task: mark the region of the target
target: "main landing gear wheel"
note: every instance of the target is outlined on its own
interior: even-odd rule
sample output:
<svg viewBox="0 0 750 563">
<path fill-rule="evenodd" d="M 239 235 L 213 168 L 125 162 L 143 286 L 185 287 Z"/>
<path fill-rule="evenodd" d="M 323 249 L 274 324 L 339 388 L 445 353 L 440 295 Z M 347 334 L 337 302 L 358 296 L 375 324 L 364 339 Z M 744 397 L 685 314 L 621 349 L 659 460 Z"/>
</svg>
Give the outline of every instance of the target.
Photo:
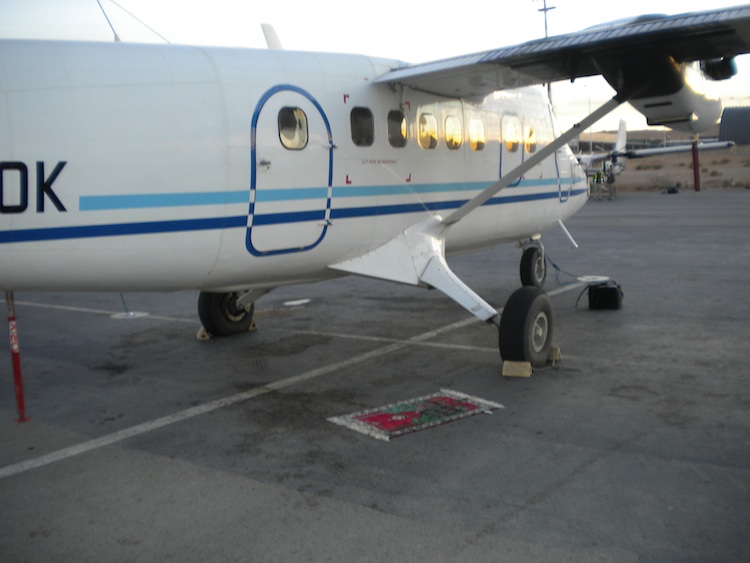
<svg viewBox="0 0 750 563">
<path fill-rule="evenodd" d="M 529 246 L 524 250 L 520 265 L 520 273 L 521 281 L 523 286 L 529 286 L 541 288 L 544 284 L 547 271 L 545 258 L 541 249 L 535 246 Z"/>
<path fill-rule="evenodd" d="M 509 298 L 501 315 L 499 330 L 499 346 L 501 355 L 504 361 L 530 362 L 533 368 L 543 367 L 547 362 L 550 352 L 553 333 L 553 318 L 551 300 L 541 289 L 534 287 L 522 287 L 514 292 Z"/>
<path fill-rule="evenodd" d="M 253 321 L 254 309 L 254 302 L 245 307 L 237 305 L 237 299 L 242 294 L 238 292 L 226 293 L 217 293 L 201 292 L 198 301 L 198 311 L 201 322 L 206 331 L 214 336 L 228 336 L 248 331 Z"/>
</svg>

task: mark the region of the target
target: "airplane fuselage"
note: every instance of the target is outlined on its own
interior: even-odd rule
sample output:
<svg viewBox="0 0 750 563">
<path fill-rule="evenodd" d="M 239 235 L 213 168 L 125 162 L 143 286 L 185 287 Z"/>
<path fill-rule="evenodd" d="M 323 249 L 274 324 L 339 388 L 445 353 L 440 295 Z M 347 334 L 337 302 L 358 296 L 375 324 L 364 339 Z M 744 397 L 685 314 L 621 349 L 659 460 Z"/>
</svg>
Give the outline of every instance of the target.
<svg viewBox="0 0 750 563">
<path fill-rule="evenodd" d="M 197 289 L 219 291 L 272 287 L 341 275 L 328 266 L 366 254 L 427 217 L 450 213 L 557 136 L 550 106 L 542 89 L 510 90 L 475 100 L 445 98 L 373 81 L 398 62 L 348 55 L 144 45 L 1 41 L 0 52 L 0 285 L 1 289 L 148 290 Z M 576 212 L 587 200 L 586 176 L 566 146 L 446 232 L 447 253 L 469 252 L 531 237 Z"/>
</svg>

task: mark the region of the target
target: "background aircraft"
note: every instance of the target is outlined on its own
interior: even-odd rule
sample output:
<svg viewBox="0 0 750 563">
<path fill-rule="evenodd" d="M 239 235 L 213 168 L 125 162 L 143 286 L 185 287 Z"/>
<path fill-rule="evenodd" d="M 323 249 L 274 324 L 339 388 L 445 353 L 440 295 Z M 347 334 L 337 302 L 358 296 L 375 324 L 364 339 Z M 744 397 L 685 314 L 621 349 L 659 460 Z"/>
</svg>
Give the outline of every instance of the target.
<svg viewBox="0 0 750 563">
<path fill-rule="evenodd" d="M 733 141 L 700 142 L 696 136 L 693 143 L 640 149 L 627 149 L 627 123 L 621 119 L 613 149 L 609 151 L 578 155 L 578 160 L 586 170 L 592 184 L 592 196 L 596 198 L 601 196 L 601 192 L 606 191 L 610 200 L 616 195 L 616 177 L 622 173 L 629 160 L 692 152 L 695 187 L 696 192 L 700 190 L 700 168 L 698 164 L 698 152 L 727 149 L 736 146 Z"/>
</svg>

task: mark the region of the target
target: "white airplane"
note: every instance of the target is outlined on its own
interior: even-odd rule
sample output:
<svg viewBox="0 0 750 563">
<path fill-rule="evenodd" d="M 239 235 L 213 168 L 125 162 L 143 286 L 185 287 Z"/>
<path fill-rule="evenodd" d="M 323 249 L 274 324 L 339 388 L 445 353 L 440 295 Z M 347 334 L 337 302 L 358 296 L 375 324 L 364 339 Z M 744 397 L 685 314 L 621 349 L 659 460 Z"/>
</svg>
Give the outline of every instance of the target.
<svg viewBox="0 0 750 563">
<path fill-rule="evenodd" d="M 615 178 L 621 174 L 630 159 L 637 159 L 692 152 L 693 166 L 696 191 L 700 190 L 700 168 L 698 160 L 698 152 L 727 149 L 735 146 L 734 141 L 722 141 L 702 142 L 695 138 L 693 143 L 641 149 L 627 149 L 627 126 L 625 120 L 620 120 L 614 148 L 610 151 L 586 154 L 580 154 L 576 157 L 586 171 L 588 177 L 596 182 L 598 177 L 599 182 L 593 186 L 591 195 L 595 199 L 601 196 L 601 192 L 604 188 L 603 184 L 606 177 L 606 190 L 611 200 L 616 192 Z"/>
<path fill-rule="evenodd" d="M 750 6 L 693 14 L 638 19 L 487 52 L 418 65 L 354 55 L 176 46 L 0 40 L 0 288 L 7 290 L 200 290 L 199 314 L 206 331 L 218 336 L 247 331 L 257 299 L 276 287 L 353 274 L 438 289 L 479 318 L 498 325 L 502 359 L 545 364 L 553 332 L 552 306 L 541 288 L 546 270 L 540 234 L 580 210 L 589 196 L 584 172 L 566 143 L 626 100 L 647 116 L 650 123 L 698 132 L 717 122 L 721 102 L 701 94 L 686 77 L 696 73 L 718 81 L 734 74 L 734 56 L 750 51 Z M 446 263 L 446 255 L 482 250 L 503 243 L 521 243 L 521 288 L 511 295 L 501 314 L 459 279 Z M 544 90 L 534 85 L 602 73 L 618 94 L 566 133 L 560 133 Z"/>
<path fill-rule="evenodd" d="M 647 158 L 651 157 L 685 153 L 693 151 L 693 144 L 684 144 L 638 149 L 627 149 L 627 126 L 625 121 L 621 119 L 613 151 L 578 155 L 578 161 L 589 170 L 596 169 L 598 164 L 605 162 L 611 163 L 617 174 L 621 173 L 627 161 L 631 159 Z M 704 142 L 695 140 L 696 150 L 700 152 L 715 150 L 721 150 L 734 147 L 735 143 L 731 141 L 716 141 Z"/>
</svg>

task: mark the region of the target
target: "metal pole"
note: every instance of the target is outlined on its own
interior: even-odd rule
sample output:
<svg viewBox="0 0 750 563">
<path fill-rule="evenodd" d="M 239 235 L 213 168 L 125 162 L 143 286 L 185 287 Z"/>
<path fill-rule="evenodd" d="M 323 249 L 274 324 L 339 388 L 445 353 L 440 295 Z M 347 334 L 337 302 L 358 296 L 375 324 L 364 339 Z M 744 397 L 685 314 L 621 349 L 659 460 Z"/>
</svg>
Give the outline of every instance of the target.
<svg viewBox="0 0 750 563">
<path fill-rule="evenodd" d="M 694 178 L 694 190 L 697 192 L 701 191 L 701 175 L 699 159 L 698 142 L 698 136 L 696 135 L 693 140 L 692 147 L 693 172 Z"/>
<path fill-rule="evenodd" d="M 543 8 L 537 10 L 543 13 L 544 17 L 545 38 L 548 38 L 547 12 L 551 10 L 555 9 L 555 7 L 547 7 L 547 0 L 543 0 Z M 547 89 L 548 97 L 551 102 L 552 98 L 551 83 L 547 83 Z"/>
<path fill-rule="evenodd" d="M 21 372 L 20 353 L 15 315 L 13 292 L 6 291 L 5 296 L 8 312 L 8 319 L 10 346 L 12 361 L 17 410 L 19 417 L 16 422 L 22 423 L 29 420 L 26 416 Z"/>
</svg>

